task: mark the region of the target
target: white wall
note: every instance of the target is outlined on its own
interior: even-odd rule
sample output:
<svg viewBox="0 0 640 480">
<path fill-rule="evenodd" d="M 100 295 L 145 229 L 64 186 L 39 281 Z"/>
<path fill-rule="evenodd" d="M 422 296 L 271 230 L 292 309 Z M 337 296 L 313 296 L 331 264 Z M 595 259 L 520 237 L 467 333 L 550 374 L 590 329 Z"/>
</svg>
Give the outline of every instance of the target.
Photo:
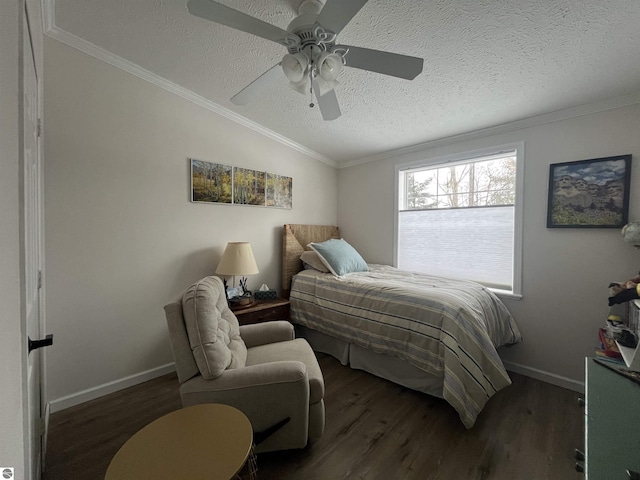
<svg viewBox="0 0 640 480">
<path fill-rule="evenodd" d="M 640 214 L 640 135 L 640 105 L 625 107 L 431 149 L 404 156 L 350 167 L 339 170 L 338 223 L 344 236 L 357 247 L 368 262 L 393 264 L 393 249 L 394 169 L 396 165 L 423 158 L 436 158 L 444 155 L 521 141 L 525 142 L 524 243 L 523 248 L 523 298 L 519 300 L 506 299 L 505 303 L 514 316 L 524 336 L 524 343 L 500 351 L 510 368 L 578 389 L 583 379 L 583 357 L 592 354 L 597 343 L 597 329 L 606 322 L 607 310 L 608 282 L 633 277 L 640 267 L 640 252 L 623 242 L 618 229 L 547 229 L 546 224 L 549 164 L 633 153 L 629 221 L 639 220 Z"/>
<path fill-rule="evenodd" d="M 337 170 L 285 146 L 140 79 L 46 37 L 45 42 L 45 191 L 48 329 L 55 335 L 55 343 L 48 353 L 49 399 L 54 401 L 53 409 L 71 404 L 85 397 L 75 395 L 173 362 L 162 307 L 194 281 L 213 273 L 227 241 L 250 241 L 261 273 L 248 281 L 254 288 L 264 283 L 280 288 L 281 229 L 284 223 L 334 224 L 337 219 Z M 258 207 L 190 203 L 189 157 L 286 175 L 293 178 L 293 210 Z"/>
</svg>

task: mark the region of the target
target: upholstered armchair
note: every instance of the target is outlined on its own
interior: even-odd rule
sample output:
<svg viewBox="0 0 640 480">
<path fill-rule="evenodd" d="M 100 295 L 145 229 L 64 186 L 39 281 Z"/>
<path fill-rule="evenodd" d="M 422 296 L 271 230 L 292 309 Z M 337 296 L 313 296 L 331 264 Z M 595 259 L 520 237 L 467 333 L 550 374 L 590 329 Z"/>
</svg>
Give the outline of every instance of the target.
<svg viewBox="0 0 640 480">
<path fill-rule="evenodd" d="M 164 307 L 167 321 L 183 406 L 205 403 L 220 403 L 230 405 L 244 412 L 252 423 L 257 452 L 302 448 L 322 435 L 324 428 L 324 383 L 322 373 L 312 349 L 304 339 L 295 339 L 293 327 L 288 321 L 278 321 L 242 326 L 228 307 L 223 282 L 217 277 L 206 277 L 188 288 L 178 300 Z"/>
</svg>

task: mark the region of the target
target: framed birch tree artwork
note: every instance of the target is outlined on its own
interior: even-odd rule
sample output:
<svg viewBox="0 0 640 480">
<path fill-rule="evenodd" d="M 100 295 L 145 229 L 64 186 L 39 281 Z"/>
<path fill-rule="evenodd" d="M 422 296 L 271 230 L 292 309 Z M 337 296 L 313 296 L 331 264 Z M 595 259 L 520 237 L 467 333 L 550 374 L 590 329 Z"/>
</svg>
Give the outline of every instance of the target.
<svg viewBox="0 0 640 480">
<path fill-rule="evenodd" d="M 213 163 L 195 159 L 191 159 L 191 190 L 192 196 L 191 200 L 195 202 L 216 203 L 231 204 L 233 200 L 232 167 L 218 163 Z"/>
<path fill-rule="evenodd" d="M 256 205 L 265 206 L 265 172 L 242 168 L 234 167 L 233 172 L 234 198 L 233 204 Z"/>
<path fill-rule="evenodd" d="M 221 204 L 265 206 L 286 209 L 292 209 L 292 178 L 285 176 L 261 171 L 194 159 L 190 159 L 191 179 L 191 201 L 197 203 L 212 203 Z"/>
<path fill-rule="evenodd" d="M 287 209 L 292 209 L 292 179 L 293 178 L 267 172 L 266 175 L 266 206 Z"/>
</svg>

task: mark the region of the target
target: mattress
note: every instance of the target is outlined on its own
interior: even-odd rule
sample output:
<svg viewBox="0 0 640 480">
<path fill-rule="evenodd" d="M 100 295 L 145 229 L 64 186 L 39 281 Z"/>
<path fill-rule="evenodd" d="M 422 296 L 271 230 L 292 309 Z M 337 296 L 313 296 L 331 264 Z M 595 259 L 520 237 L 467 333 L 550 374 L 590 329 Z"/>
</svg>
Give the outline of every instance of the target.
<svg viewBox="0 0 640 480">
<path fill-rule="evenodd" d="M 338 277 L 313 270 L 304 270 L 293 277 L 290 296 L 291 321 L 374 352 L 400 358 L 428 374 L 442 378 L 442 397 L 456 409 L 464 425 L 468 428 L 472 427 L 485 404 L 492 396 L 512 383 L 496 350 L 499 346 L 521 342 L 521 335 L 511 315 L 497 296 L 485 287 L 474 282 L 449 279 L 400 270 L 390 266 L 369 264 L 369 272 L 360 272 Z"/>
</svg>

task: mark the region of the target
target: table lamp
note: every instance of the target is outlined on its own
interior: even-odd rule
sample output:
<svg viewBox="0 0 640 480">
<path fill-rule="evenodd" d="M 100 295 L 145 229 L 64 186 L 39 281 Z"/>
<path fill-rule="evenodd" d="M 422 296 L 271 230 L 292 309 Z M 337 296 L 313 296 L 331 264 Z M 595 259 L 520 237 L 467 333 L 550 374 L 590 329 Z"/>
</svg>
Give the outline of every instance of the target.
<svg viewBox="0 0 640 480">
<path fill-rule="evenodd" d="M 215 272 L 216 274 L 226 276 L 233 276 L 233 286 L 235 289 L 235 276 L 253 275 L 259 273 L 257 265 L 249 242 L 229 242 L 226 246 L 224 252 Z M 244 283 L 242 288 L 246 289 L 246 283 Z"/>
</svg>

